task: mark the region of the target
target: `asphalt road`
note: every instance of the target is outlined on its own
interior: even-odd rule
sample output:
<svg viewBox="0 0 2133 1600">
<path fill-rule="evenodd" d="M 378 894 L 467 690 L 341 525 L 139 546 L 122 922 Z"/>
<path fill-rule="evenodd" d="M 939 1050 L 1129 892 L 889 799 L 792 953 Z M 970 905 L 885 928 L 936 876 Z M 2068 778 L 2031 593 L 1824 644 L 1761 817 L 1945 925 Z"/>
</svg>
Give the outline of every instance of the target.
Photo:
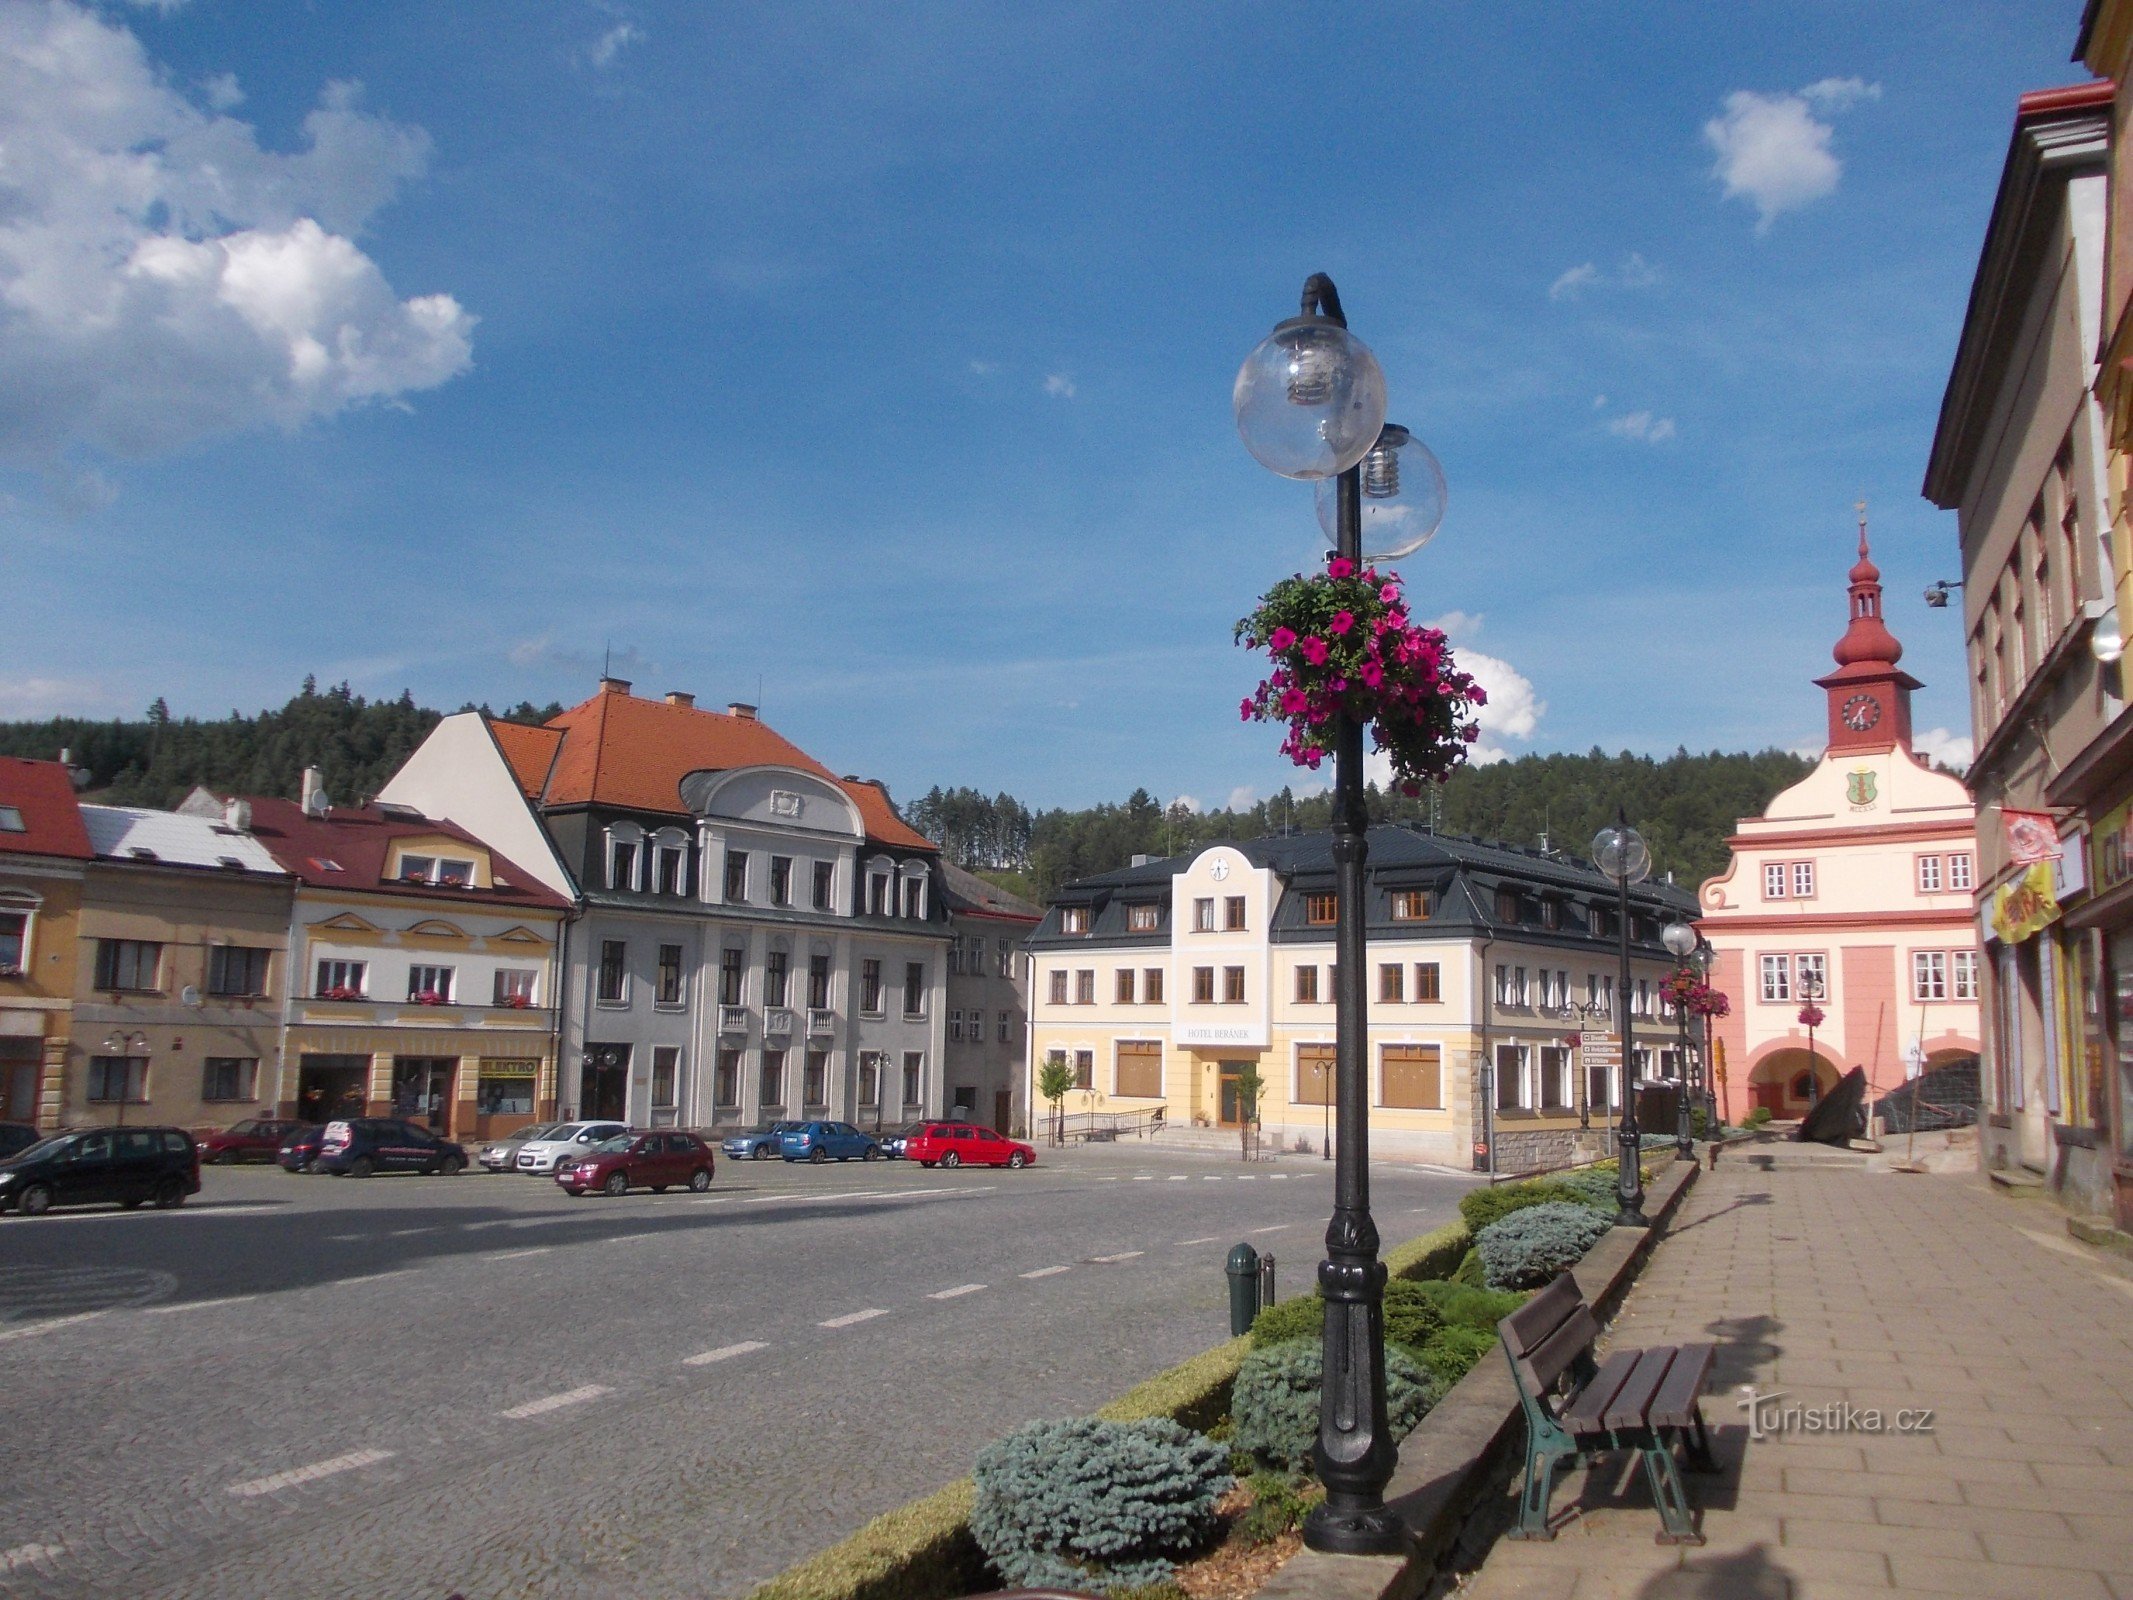
<svg viewBox="0 0 2133 1600">
<path fill-rule="evenodd" d="M 1069 1152 L 1026 1171 L 929 1171 L 903 1163 L 811 1167 L 723 1162 L 711 1194 L 569 1199 L 547 1180 L 501 1176 L 298 1179 L 271 1168 L 209 1169 L 204 1192 L 177 1213 L 92 1211 L 0 1220 L 0 1422 L 10 1469 L 0 1479 L 0 1595 L 170 1597 L 309 1595 L 630 1600 L 733 1595 L 890 1508 L 968 1471 L 975 1449 L 1029 1418 L 1080 1413 L 1227 1335 L 1223 1255 L 1240 1237 L 1277 1252 L 1284 1298 L 1309 1285 L 1332 1192 L 1327 1164 L 1297 1157 L 1265 1165 L 1134 1145 Z M 1378 1171 L 1374 1205 L 1388 1245 L 1448 1219 L 1468 1181 L 1409 1167 Z"/>
</svg>

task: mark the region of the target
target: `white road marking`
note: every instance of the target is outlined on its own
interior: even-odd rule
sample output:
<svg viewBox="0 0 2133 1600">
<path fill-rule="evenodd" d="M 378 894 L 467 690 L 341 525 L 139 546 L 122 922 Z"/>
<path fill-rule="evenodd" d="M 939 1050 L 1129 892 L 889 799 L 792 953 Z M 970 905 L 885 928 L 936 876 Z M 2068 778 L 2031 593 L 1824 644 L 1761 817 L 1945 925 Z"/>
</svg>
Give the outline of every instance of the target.
<svg viewBox="0 0 2133 1600">
<path fill-rule="evenodd" d="M 1189 1175 L 1171 1175 L 1167 1181 L 1184 1182 L 1190 1181 Z"/>
<path fill-rule="evenodd" d="M 1244 1175 L 1237 1175 L 1235 1181 L 1257 1181 L 1258 1174 L 1246 1174 Z"/>
<path fill-rule="evenodd" d="M 69 1547 L 63 1544 L 28 1543 L 0 1552 L 0 1572 L 9 1572 L 21 1567 L 56 1558 L 65 1554 Z"/>
<path fill-rule="evenodd" d="M 650 1240 L 661 1236 L 650 1232 L 616 1236 L 603 1242 L 612 1245 Z"/>
<path fill-rule="evenodd" d="M 1090 1258 L 1093 1262 L 1107 1264 L 1122 1262 L 1141 1256 L 1146 1252 L 1134 1250 Z"/>
<path fill-rule="evenodd" d="M 1023 1279 L 1039 1279 L 1071 1271 L 1071 1265 L 1058 1265 L 1019 1274 Z"/>
<path fill-rule="evenodd" d="M 1287 1224 L 1278 1224 L 1247 1230 L 1253 1234 L 1262 1234 L 1285 1230 L 1291 1225 Z"/>
<path fill-rule="evenodd" d="M 1119 1181 L 1124 1181 L 1122 1175 L 1104 1175 L 1098 1181 L 1112 1182 Z"/>
<path fill-rule="evenodd" d="M 1181 1247 L 1201 1245 L 1218 1241 L 1219 1236 L 1206 1236 L 1179 1242 Z"/>
<path fill-rule="evenodd" d="M 542 1246 L 495 1253 L 486 1258 L 492 1261 L 506 1261 L 522 1259 L 549 1253 L 553 1247 Z"/>
<path fill-rule="evenodd" d="M 1154 1175 L 1150 1174 L 1133 1175 L 1132 1181 L 1154 1181 Z"/>
<path fill-rule="evenodd" d="M 23 1325 L 0 1330 L 0 1342 L 29 1337 L 85 1322 L 104 1315 L 104 1311 L 91 1311 L 41 1320 Z"/>
<path fill-rule="evenodd" d="M 720 1196 L 716 1197 L 695 1199 L 692 1203 L 699 1205 L 716 1205 L 733 1203 L 736 1197 L 730 1196 Z"/>
<path fill-rule="evenodd" d="M 1268 1174 L 1270 1181 L 1286 1181 L 1293 1175 L 1284 1173 Z"/>
<path fill-rule="evenodd" d="M 524 1419 L 598 1399 L 613 1392 L 608 1386 L 589 1384 L 575 1389 L 550 1395 L 503 1410 L 498 1415 L 509 1418 Z"/>
<path fill-rule="evenodd" d="M 387 1272 L 360 1276 L 339 1280 L 339 1286 L 347 1287 L 374 1283 L 407 1275 L 406 1271 L 397 1270 Z"/>
<path fill-rule="evenodd" d="M 935 1300 L 946 1300 L 982 1291 L 988 1286 L 977 1282 L 963 1285 L 931 1293 L 926 1297 Z"/>
<path fill-rule="evenodd" d="M 769 1347 L 764 1341 L 751 1341 L 740 1342 L 700 1353 L 683 1359 L 683 1365 L 698 1366 L 712 1364 L 730 1359 Z"/>
<path fill-rule="evenodd" d="M 255 1293 L 220 1298 L 163 1305 L 147 1308 L 147 1314 L 165 1314 L 248 1303 L 259 1298 Z"/>
<path fill-rule="evenodd" d="M 820 1321 L 818 1327 L 837 1329 L 850 1326 L 889 1314 L 885 1308 L 871 1308 Z"/>
<path fill-rule="evenodd" d="M 1223 1181 L 1224 1175 L 1203 1175 L 1202 1181 Z"/>
<path fill-rule="evenodd" d="M 391 1231 L 387 1236 L 392 1237 L 408 1237 L 427 1233 L 438 1230 L 432 1226 L 419 1226 Z"/>
<path fill-rule="evenodd" d="M 238 1497 L 254 1497 L 378 1463 L 393 1457 L 393 1451 L 371 1449 L 351 1453 L 272 1475 L 227 1485 L 227 1492 Z"/>
</svg>

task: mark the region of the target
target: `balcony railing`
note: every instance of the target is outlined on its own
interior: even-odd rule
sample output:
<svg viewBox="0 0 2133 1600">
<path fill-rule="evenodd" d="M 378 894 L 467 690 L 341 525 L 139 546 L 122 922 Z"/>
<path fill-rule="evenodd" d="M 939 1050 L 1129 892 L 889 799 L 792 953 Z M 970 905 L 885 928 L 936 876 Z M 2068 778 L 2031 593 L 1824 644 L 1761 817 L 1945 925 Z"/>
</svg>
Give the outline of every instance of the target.
<svg viewBox="0 0 2133 1600">
<path fill-rule="evenodd" d="M 749 1024 L 749 1014 L 747 1008 L 740 1006 L 720 1005 L 719 1010 L 719 1031 L 723 1034 L 746 1034 Z"/>
<path fill-rule="evenodd" d="M 835 1030 L 835 1012 L 829 1008 L 811 1007 L 807 1013 L 807 1029 L 809 1036 L 832 1035 Z"/>
<path fill-rule="evenodd" d="M 793 1027 L 793 1014 L 790 1008 L 782 1007 L 766 1007 L 763 1015 L 765 1035 L 790 1035 Z"/>
</svg>

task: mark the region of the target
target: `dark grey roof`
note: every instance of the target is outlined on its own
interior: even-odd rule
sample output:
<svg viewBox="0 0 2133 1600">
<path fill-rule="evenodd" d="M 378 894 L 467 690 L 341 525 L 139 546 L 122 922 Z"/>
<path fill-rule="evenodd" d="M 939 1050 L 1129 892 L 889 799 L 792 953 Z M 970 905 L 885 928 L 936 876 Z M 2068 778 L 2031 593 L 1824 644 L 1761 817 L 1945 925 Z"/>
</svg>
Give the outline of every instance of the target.
<svg viewBox="0 0 2133 1600">
<path fill-rule="evenodd" d="M 1588 918 L 1592 908 L 1616 905 L 1617 884 L 1582 859 L 1391 825 L 1370 828 L 1368 836 L 1366 928 L 1371 935 L 1393 931 L 1392 894 L 1399 890 L 1426 890 L 1432 895 L 1429 919 L 1396 925 L 1409 937 L 1483 938 L 1514 933 L 1524 942 L 1587 945 L 1595 938 Z M 1088 877 L 1061 887 L 1029 943 L 1039 947 L 1085 943 L 1166 944 L 1170 937 L 1172 877 L 1194 858 L 1179 856 Z M 1290 891 L 1277 907 L 1269 937 L 1274 943 L 1332 940 L 1333 928 L 1308 923 L 1306 895 L 1335 888 L 1330 831 L 1237 841 L 1231 845 L 1256 866 L 1272 869 Z M 1693 920 L 1698 908 L 1689 889 L 1649 881 L 1630 888 L 1632 911 L 1650 919 L 1649 937 L 1637 942 L 1656 947 L 1659 924 L 1674 917 Z M 1085 906 L 1090 912 L 1087 935 L 1060 934 L 1060 906 Z M 1138 933 L 1128 931 L 1129 906 L 1156 905 L 1156 928 Z M 1499 915 L 1499 895 L 1516 896 L 1516 915 Z M 1546 927 L 1542 906 L 1552 901 L 1557 927 Z"/>
<path fill-rule="evenodd" d="M 1036 920 L 1042 916 L 1043 909 L 943 859 L 938 863 L 944 896 L 950 912 Z"/>
</svg>

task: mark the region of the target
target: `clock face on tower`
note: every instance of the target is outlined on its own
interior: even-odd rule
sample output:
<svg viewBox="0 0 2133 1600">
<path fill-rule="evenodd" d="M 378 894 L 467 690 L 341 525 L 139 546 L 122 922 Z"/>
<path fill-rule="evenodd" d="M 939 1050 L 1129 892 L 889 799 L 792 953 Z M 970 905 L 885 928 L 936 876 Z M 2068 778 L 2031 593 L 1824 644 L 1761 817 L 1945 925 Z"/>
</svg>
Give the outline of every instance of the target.
<svg viewBox="0 0 2133 1600">
<path fill-rule="evenodd" d="M 1877 725 L 1882 715 L 1882 707 L 1877 697 L 1862 693 L 1853 695 L 1843 703 L 1840 712 L 1841 720 L 1846 727 L 1855 732 L 1864 732 Z"/>
</svg>

